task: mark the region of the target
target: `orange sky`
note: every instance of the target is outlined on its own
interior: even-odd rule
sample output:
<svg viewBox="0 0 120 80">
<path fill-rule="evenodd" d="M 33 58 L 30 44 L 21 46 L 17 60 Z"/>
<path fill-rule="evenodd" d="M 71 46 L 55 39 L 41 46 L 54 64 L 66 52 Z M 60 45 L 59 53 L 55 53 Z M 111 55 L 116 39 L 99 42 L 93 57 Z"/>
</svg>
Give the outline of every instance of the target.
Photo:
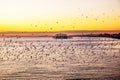
<svg viewBox="0 0 120 80">
<path fill-rule="evenodd" d="M 25 31 L 29 32 L 34 31 L 55 31 L 74 30 L 120 30 L 120 1 L 118 0 L 0 0 L 0 32 L 11 31 Z"/>
</svg>

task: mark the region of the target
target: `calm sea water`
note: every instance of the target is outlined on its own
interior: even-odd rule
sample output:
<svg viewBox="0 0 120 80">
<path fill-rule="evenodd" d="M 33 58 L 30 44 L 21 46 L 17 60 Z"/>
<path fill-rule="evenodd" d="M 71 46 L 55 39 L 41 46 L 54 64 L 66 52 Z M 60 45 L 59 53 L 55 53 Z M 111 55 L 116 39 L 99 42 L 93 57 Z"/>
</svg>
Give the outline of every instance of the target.
<svg viewBox="0 0 120 80">
<path fill-rule="evenodd" d="M 108 77 L 108 80 L 113 77 L 120 76 L 120 40 L 116 39 L 108 38 L 101 38 L 97 37 L 93 38 L 89 37 L 74 37 L 70 39 L 54 39 L 50 37 L 28 37 L 18 38 L 14 37 L 12 38 L 0 38 L 0 79 L 4 79 L 17 80 L 15 79 L 21 80 L 30 79 L 34 80 L 38 80 L 42 79 L 44 80 L 49 79 L 53 79 L 57 80 L 59 79 L 63 80 L 68 79 L 79 79 L 83 78 L 86 79 L 90 78 L 94 79 L 99 78 L 103 80 Z"/>
</svg>

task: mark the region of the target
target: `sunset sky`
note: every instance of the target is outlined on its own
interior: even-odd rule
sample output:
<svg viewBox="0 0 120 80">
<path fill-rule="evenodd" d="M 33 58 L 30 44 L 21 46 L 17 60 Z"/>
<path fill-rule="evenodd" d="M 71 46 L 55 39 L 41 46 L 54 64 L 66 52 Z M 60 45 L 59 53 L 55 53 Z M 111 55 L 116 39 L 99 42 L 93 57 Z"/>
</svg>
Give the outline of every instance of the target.
<svg viewBox="0 0 120 80">
<path fill-rule="evenodd" d="M 0 0 L 0 32 L 11 31 L 53 31 L 75 30 L 120 30 L 120 0 Z"/>
</svg>

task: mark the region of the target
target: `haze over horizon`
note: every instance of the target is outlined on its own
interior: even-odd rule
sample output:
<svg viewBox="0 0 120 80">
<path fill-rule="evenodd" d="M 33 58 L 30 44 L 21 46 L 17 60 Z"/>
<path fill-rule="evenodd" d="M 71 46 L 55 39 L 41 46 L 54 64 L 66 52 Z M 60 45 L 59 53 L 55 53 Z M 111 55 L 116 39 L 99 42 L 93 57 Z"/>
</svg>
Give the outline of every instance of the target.
<svg viewBox="0 0 120 80">
<path fill-rule="evenodd" d="M 67 31 L 91 30 L 120 30 L 120 1 L 118 0 L 43 0 L 45 1 L 41 0 L 1 0 L 0 3 L 0 32 L 41 32 L 48 31 L 52 32 L 57 31 Z"/>
</svg>

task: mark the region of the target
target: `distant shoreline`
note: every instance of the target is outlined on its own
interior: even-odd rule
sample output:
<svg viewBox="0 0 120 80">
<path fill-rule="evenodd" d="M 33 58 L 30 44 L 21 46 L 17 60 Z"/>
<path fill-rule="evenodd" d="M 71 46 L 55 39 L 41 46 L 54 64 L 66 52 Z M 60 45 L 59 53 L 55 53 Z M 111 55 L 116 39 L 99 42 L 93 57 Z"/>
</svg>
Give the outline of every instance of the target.
<svg viewBox="0 0 120 80">
<path fill-rule="evenodd" d="M 84 30 L 78 31 L 80 30 L 76 31 L 65 31 L 51 32 L 0 32 L 0 37 L 52 37 L 59 33 L 67 34 L 69 36 L 83 35 L 89 35 L 93 34 L 91 35 L 96 34 L 106 34 L 104 33 L 109 34 L 116 34 L 120 33 L 120 30 L 107 30 L 109 31 L 105 30 L 104 31 L 102 30 L 90 30 L 86 31 Z"/>
</svg>

